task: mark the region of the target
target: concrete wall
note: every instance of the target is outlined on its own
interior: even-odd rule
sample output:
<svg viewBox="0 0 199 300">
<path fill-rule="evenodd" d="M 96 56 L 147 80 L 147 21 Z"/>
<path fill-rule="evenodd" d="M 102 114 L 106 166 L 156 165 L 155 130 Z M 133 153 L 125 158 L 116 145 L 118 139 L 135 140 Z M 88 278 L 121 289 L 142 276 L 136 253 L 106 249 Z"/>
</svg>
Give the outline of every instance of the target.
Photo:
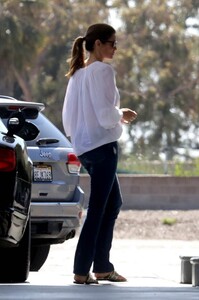
<svg viewBox="0 0 199 300">
<path fill-rule="evenodd" d="M 169 209 L 178 210 L 195 209 L 199 209 L 199 177 L 182 177 L 164 176 L 159 176 L 127 175 L 119 175 L 119 179 L 121 187 L 123 198 L 123 209 L 164 209 L 171 210 Z M 90 180 L 88 175 L 81 175 L 80 182 L 80 187 L 84 190 L 86 198 L 86 203 L 88 200 L 90 188 Z"/>
</svg>

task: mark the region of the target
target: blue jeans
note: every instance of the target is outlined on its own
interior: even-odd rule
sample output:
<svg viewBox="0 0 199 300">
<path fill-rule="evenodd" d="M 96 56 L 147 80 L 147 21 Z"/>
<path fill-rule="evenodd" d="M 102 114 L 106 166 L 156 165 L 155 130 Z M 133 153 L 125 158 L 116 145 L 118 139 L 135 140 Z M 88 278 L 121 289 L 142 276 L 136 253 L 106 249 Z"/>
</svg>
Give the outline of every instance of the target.
<svg viewBox="0 0 199 300">
<path fill-rule="evenodd" d="M 110 272 L 114 270 L 113 264 L 109 261 L 109 257 L 113 236 L 114 225 L 122 204 L 122 198 L 118 179 L 116 173 L 118 157 L 118 146 L 117 142 L 113 142 L 90 151 L 79 156 L 79 160 L 89 173 L 91 181 L 91 188 L 88 209 L 86 218 L 82 228 L 76 250 L 74 262 L 74 274 L 85 276 L 89 273 L 92 263 L 93 265 L 93 273 L 99 273 Z"/>
</svg>

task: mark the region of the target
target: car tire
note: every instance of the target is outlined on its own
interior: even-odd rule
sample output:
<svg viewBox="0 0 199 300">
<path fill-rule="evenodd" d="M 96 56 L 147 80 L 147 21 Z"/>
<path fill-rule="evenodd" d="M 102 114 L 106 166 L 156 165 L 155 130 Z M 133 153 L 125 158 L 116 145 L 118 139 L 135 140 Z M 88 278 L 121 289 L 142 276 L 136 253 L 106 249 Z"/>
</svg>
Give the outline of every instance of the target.
<svg viewBox="0 0 199 300">
<path fill-rule="evenodd" d="M 40 271 L 38 270 L 42 267 L 46 260 L 48 256 L 50 249 L 50 245 L 32 245 L 31 248 L 31 252 L 30 267 L 30 271 Z"/>
<path fill-rule="evenodd" d="M 25 282 L 28 277 L 29 273 L 30 265 L 30 231 L 31 233 L 30 226 L 30 219 L 27 223 L 25 231 L 23 236 L 22 239 L 17 247 L 7 248 L 0 248 L 0 265 L 4 267 L 2 269 L 1 267 L 0 276 L 0 282 L 3 283 L 16 283 Z"/>
</svg>

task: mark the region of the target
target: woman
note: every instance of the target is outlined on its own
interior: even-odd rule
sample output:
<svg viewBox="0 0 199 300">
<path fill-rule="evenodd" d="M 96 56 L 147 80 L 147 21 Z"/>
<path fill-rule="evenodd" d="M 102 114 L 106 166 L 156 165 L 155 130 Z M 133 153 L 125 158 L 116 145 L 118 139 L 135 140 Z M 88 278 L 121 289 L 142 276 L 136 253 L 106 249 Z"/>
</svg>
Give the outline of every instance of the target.
<svg viewBox="0 0 199 300">
<path fill-rule="evenodd" d="M 69 71 L 67 75 L 70 79 L 67 88 L 62 112 L 63 124 L 66 135 L 71 137 L 71 141 L 75 152 L 90 176 L 91 182 L 91 189 L 87 214 L 79 239 L 76 250 L 74 262 L 74 283 L 83 284 L 97 284 L 99 280 L 106 280 L 118 282 L 126 281 L 126 278 L 117 273 L 109 259 L 109 255 L 112 242 L 114 225 L 122 204 L 122 198 L 116 173 L 118 157 L 118 148 L 117 141 L 120 137 L 122 133 L 122 122 L 128 123 L 136 118 L 136 112 L 126 108 L 120 109 L 120 99 L 117 87 L 115 81 L 115 75 L 112 66 L 104 62 L 105 59 L 112 59 L 117 48 L 116 33 L 113 27 L 106 24 L 94 24 L 89 27 L 85 36 L 76 38 L 73 45 Z M 89 273 L 92 263 L 95 278 Z M 85 60 L 85 54 L 84 45 L 89 55 Z"/>
</svg>

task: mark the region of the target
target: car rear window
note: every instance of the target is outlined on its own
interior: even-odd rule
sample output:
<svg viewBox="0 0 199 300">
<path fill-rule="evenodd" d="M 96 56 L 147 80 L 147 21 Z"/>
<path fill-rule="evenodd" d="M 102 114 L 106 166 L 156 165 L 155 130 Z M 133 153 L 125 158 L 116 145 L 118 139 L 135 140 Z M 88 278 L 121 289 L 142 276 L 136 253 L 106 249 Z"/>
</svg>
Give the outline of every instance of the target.
<svg viewBox="0 0 199 300">
<path fill-rule="evenodd" d="M 44 115 L 41 113 L 40 112 L 38 116 L 36 119 L 32 120 L 27 119 L 27 121 L 28 121 L 36 125 L 40 132 L 36 138 L 36 139 L 29 141 L 27 141 L 27 145 L 30 146 L 35 146 L 37 141 L 40 139 L 50 139 L 54 140 L 55 139 L 59 141 L 57 143 L 53 142 L 52 144 L 48 142 L 48 146 L 63 147 L 71 148 L 72 147 L 70 142 L 58 128 Z"/>
<path fill-rule="evenodd" d="M 0 118 L 0 131 L 4 133 L 8 132 L 7 131 L 7 129 L 2 120 Z"/>
</svg>

